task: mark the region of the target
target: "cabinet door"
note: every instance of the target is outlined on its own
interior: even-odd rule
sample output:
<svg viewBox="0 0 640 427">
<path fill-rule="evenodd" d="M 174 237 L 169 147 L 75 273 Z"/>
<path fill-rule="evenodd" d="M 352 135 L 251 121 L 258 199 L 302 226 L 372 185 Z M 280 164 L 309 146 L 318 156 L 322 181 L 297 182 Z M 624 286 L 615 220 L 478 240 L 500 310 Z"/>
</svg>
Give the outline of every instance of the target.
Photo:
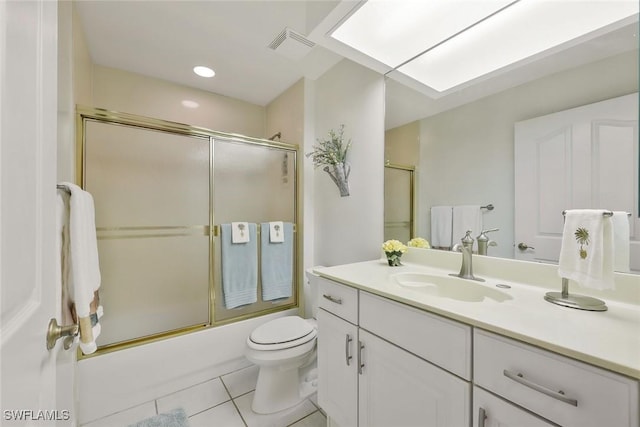
<svg viewBox="0 0 640 427">
<path fill-rule="evenodd" d="M 473 427 L 550 427 L 554 425 L 528 412 L 477 387 L 474 387 L 474 392 Z"/>
<path fill-rule="evenodd" d="M 441 427 L 468 427 L 470 423 L 470 400 L 471 389 L 469 383 L 365 331 L 360 329 L 360 342 L 363 347 L 360 351 L 361 374 L 359 378 L 359 418 L 361 427 L 414 427 L 418 426 Z"/>
<path fill-rule="evenodd" d="M 332 420 L 342 427 L 356 427 L 358 423 L 357 402 L 358 363 L 356 350 L 358 341 L 358 330 L 356 326 L 321 309 L 317 313 L 318 327 L 318 334 L 317 338 L 318 346 L 318 403 Z"/>
</svg>

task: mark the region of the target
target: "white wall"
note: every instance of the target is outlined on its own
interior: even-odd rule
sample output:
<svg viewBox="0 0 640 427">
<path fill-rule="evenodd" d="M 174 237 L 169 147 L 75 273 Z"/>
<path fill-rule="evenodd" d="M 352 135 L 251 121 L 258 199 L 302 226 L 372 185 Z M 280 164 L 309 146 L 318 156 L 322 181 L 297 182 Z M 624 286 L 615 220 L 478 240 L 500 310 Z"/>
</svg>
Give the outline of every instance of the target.
<svg viewBox="0 0 640 427">
<path fill-rule="evenodd" d="M 348 60 L 343 60 L 315 82 L 315 138 L 325 138 L 330 129 L 337 130 L 341 124 L 345 124 L 345 137 L 353 141 L 347 160 L 351 163 L 350 196 L 341 198 L 337 187 L 327 174 L 319 168 L 314 171 L 315 264 L 328 266 L 373 259 L 380 256 L 383 239 L 384 139 L 384 77 Z M 311 159 L 305 159 L 307 166 L 311 165 Z"/>
<path fill-rule="evenodd" d="M 499 227 L 500 231 L 490 235 L 499 245 L 489 249 L 489 255 L 513 257 L 514 248 L 514 123 L 523 120 L 631 93 L 638 90 L 638 50 L 584 66 L 555 74 L 517 87 L 437 115 L 421 120 L 420 145 L 420 161 L 418 207 L 418 235 L 430 236 L 430 207 L 435 205 L 484 204 L 493 203 L 495 210 L 484 214 L 484 228 Z"/>
<path fill-rule="evenodd" d="M 121 70 L 94 65 L 93 70 L 93 106 L 115 111 L 134 114 L 207 128 L 216 131 L 241 134 L 247 136 L 265 138 L 265 108 L 257 105 L 216 94 Z M 184 107 L 183 101 L 195 102 L 198 106 L 194 108 Z"/>
</svg>

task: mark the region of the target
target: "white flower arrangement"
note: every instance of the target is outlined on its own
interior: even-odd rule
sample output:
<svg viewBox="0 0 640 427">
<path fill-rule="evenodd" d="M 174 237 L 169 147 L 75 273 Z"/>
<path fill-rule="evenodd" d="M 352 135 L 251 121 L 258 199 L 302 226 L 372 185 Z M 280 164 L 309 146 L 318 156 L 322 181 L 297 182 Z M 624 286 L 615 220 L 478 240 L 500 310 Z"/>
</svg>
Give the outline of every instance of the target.
<svg viewBox="0 0 640 427">
<path fill-rule="evenodd" d="M 401 242 L 397 240 L 388 240 L 383 243 L 382 248 L 386 255 L 389 266 L 401 266 L 400 259 L 403 253 L 407 252 L 407 247 Z"/>
<path fill-rule="evenodd" d="M 388 254 L 391 253 L 398 253 L 398 255 L 402 255 L 401 254 L 406 252 L 407 250 L 407 246 L 406 246 L 401 242 L 397 240 L 388 240 L 383 243 L 382 248 L 384 252 Z"/>
<path fill-rule="evenodd" d="M 407 242 L 407 246 L 412 247 L 419 248 L 423 248 L 427 249 L 431 248 L 430 243 L 425 239 L 420 237 L 416 237 Z"/>
</svg>

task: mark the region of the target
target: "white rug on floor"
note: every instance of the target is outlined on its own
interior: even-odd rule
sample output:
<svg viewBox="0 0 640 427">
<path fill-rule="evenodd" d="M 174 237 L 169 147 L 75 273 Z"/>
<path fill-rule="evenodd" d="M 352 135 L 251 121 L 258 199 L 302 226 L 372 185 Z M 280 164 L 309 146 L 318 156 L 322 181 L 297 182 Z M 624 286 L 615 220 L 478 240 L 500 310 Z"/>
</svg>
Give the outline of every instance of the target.
<svg viewBox="0 0 640 427">
<path fill-rule="evenodd" d="M 127 427 L 188 427 L 189 425 L 185 411 L 181 408 L 177 408 L 167 413 L 160 414 L 146 419 L 130 425 Z"/>
</svg>

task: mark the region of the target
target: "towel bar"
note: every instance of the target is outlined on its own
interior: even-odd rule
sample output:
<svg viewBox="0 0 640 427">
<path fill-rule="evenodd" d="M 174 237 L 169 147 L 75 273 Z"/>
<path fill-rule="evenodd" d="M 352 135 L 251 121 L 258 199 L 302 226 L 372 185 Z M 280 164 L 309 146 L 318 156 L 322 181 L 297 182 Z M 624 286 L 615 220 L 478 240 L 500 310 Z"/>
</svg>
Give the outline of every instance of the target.
<svg viewBox="0 0 640 427">
<path fill-rule="evenodd" d="M 547 292 L 543 298 L 547 301 L 559 305 L 572 308 L 590 311 L 605 311 L 608 309 L 604 301 L 599 299 L 583 295 L 569 294 L 568 289 L 568 279 L 563 277 L 562 280 L 562 288 L 561 292 Z"/>
<path fill-rule="evenodd" d="M 608 217 L 614 216 L 612 211 L 605 211 L 604 213 L 603 211 L 603 216 Z M 565 210 L 563 210 L 562 215 L 565 216 L 567 211 Z M 627 211 L 627 216 L 629 216 L 629 218 L 632 214 L 628 212 Z"/>
</svg>

